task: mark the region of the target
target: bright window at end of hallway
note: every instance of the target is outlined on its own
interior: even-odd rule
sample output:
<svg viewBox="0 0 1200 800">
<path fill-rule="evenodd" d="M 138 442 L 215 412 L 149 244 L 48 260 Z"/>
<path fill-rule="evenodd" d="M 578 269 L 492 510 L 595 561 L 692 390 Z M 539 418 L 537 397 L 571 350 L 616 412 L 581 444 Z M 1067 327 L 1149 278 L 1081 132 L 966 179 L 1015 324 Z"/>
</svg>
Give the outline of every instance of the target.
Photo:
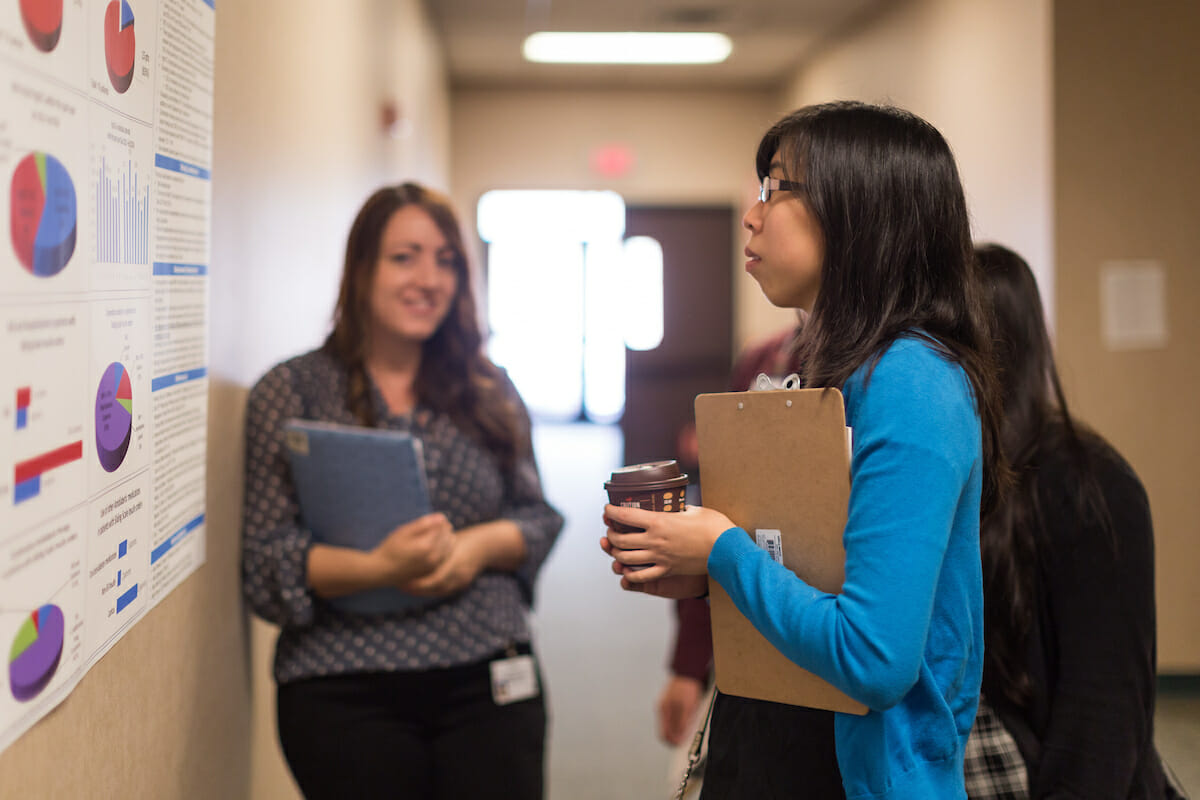
<svg viewBox="0 0 1200 800">
<path fill-rule="evenodd" d="M 653 349 L 662 339 L 662 248 L 648 236 L 623 240 L 625 225 L 624 199 L 612 191 L 494 191 L 484 193 L 477 210 L 478 230 L 488 248 L 487 304 L 489 325 L 489 357 L 507 370 L 535 419 L 555 421 L 587 420 L 604 424 L 618 421 L 625 407 L 625 348 Z"/>
<path fill-rule="evenodd" d="M 640 351 L 653 350 L 661 344 L 663 336 L 663 252 L 659 241 L 647 236 L 635 236 L 625 240 L 623 264 L 624 278 L 622 282 L 627 288 L 624 310 L 625 320 L 623 328 L 625 345 L 630 349 Z"/>
</svg>

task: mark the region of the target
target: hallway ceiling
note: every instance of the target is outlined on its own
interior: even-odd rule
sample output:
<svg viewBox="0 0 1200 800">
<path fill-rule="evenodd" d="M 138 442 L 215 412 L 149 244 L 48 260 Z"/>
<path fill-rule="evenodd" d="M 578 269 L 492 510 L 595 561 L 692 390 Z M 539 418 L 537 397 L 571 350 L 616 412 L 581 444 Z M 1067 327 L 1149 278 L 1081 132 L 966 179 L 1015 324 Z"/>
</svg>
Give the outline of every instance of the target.
<svg viewBox="0 0 1200 800">
<path fill-rule="evenodd" d="M 683 88 L 767 88 L 788 77 L 801 62 L 828 41 L 901 0 L 428 0 L 427 6 L 445 46 L 451 82 L 456 86 L 489 86 L 578 88 L 664 86 Z M 734 44 L 731 57 L 721 64 L 680 66 L 646 65 L 571 65 L 527 63 L 521 56 L 521 46 L 527 34 L 541 30 L 564 31 L 715 31 L 729 35 Z"/>
</svg>

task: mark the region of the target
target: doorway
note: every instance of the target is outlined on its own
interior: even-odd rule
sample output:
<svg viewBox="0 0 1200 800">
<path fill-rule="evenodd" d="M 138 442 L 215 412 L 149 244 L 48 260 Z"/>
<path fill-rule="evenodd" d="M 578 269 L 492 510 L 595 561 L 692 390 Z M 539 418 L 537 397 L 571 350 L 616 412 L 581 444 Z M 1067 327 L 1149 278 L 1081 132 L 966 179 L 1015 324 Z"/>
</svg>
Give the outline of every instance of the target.
<svg viewBox="0 0 1200 800">
<path fill-rule="evenodd" d="M 626 206 L 625 236 L 648 236 L 662 245 L 663 334 L 661 343 L 653 350 L 627 351 L 625 365 L 625 410 L 619 423 L 624 437 L 624 460 L 626 464 L 681 457 L 676 443 L 679 431 L 694 420 L 693 402 L 697 393 L 725 391 L 728 387 L 733 345 L 732 267 L 734 211 L 730 206 Z"/>
</svg>

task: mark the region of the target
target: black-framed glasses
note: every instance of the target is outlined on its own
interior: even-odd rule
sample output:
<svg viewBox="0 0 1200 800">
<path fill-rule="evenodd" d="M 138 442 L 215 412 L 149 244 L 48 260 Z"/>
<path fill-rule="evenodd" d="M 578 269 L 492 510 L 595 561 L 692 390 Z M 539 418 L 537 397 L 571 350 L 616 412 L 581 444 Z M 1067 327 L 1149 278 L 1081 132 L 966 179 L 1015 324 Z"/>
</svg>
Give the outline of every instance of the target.
<svg viewBox="0 0 1200 800">
<path fill-rule="evenodd" d="M 768 176 L 764 176 L 760 185 L 759 198 L 759 202 L 767 203 L 773 191 L 798 191 L 804 187 L 805 183 L 784 180 Z"/>
</svg>

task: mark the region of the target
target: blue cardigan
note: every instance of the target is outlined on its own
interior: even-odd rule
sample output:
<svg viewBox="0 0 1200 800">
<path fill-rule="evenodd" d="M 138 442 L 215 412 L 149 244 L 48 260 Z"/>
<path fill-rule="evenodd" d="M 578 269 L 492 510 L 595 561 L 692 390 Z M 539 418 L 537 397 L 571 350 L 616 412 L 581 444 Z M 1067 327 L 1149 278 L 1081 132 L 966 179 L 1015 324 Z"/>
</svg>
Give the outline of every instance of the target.
<svg viewBox="0 0 1200 800">
<path fill-rule="evenodd" d="M 849 512 L 843 539 L 847 558 L 842 594 L 826 594 L 806 584 L 760 549 L 740 527 L 722 533 L 708 558 L 708 571 L 731 596 L 740 611 L 787 657 L 869 707 L 867 716 L 835 714 L 835 740 L 838 762 L 848 798 L 964 798 L 963 750 L 975 716 L 982 671 L 983 635 L 979 531 L 982 467 L 980 422 L 966 374 L 922 340 L 906 337 L 893 343 L 871 371 L 861 367 L 843 386 L 848 424 L 854 429 Z"/>
</svg>

